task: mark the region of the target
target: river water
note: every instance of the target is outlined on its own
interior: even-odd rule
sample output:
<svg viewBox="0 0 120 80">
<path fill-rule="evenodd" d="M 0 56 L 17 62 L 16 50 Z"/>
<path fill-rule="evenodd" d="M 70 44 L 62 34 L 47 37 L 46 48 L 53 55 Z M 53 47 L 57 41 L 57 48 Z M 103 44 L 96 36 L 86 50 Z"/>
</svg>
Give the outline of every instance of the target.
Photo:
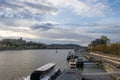
<svg viewBox="0 0 120 80">
<path fill-rule="evenodd" d="M 70 50 L 57 50 L 57 52 L 56 54 L 56 50 L 9 50 L 7 51 L 0 51 L 0 80 L 18 80 L 20 78 L 25 77 L 27 76 L 37 68 L 50 62 L 56 63 L 62 70 L 65 68 L 67 68 L 66 62 L 66 58 L 68 53 Z"/>
<path fill-rule="evenodd" d="M 55 63 L 59 66 L 62 71 L 66 68 L 68 68 L 68 67 L 67 63 L 66 58 L 68 54 L 68 52 L 71 50 L 57 50 L 57 52 L 56 54 L 56 50 L 8 50 L 6 51 L 0 51 L 0 80 L 21 80 L 21 78 L 24 78 L 31 74 L 34 70 L 46 64 L 51 62 Z M 104 72 L 104 71 L 93 63 L 92 64 L 86 63 L 88 64 L 84 64 L 84 68 L 82 69 L 78 69 L 83 73 L 87 74 L 90 73 L 88 74 L 95 73 L 93 74 Z M 85 80 L 114 80 L 111 76 L 101 75 L 103 76 L 97 75 L 94 75 L 90 76 L 83 76 L 88 79 Z"/>
</svg>

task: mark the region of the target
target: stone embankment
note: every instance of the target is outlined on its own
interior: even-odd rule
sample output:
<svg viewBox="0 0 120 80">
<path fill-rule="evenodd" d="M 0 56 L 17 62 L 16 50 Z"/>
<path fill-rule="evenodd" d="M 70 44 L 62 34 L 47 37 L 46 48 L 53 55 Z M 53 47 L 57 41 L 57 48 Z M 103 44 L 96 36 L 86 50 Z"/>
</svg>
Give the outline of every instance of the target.
<svg viewBox="0 0 120 80">
<path fill-rule="evenodd" d="M 82 54 L 88 59 L 88 60 L 93 61 L 99 66 L 107 72 L 112 74 L 112 75 L 116 80 L 120 80 L 120 58 L 108 56 L 108 55 L 94 53 L 92 52 L 88 53 L 86 52 Z"/>
</svg>

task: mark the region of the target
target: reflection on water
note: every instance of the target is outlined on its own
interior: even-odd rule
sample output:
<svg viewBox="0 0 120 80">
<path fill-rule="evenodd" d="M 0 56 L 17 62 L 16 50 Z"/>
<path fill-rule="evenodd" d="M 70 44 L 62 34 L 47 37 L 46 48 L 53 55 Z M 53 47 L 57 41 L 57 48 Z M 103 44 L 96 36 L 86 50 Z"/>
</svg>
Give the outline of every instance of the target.
<svg viewBox="0 0 120 80">
<path fill-rule="evenodd" d="M 13 51 L 11 50 L 9 51 L 0 51 L 0 80 L 18 80 L 18 78 L 26 77 L 27 76 L 33 71 L 37 68 L 46 64 L 50 62 L 51 62 L 57 63 L 58 67 L 59 65 L 62 70 L 65 68 L 67 68 L 66 62 L 66 58 L 69 51 L 70 50 L 57 50 L 57 52 L 56 54 L 56 50 L 13 50 Z"/>
</svg>

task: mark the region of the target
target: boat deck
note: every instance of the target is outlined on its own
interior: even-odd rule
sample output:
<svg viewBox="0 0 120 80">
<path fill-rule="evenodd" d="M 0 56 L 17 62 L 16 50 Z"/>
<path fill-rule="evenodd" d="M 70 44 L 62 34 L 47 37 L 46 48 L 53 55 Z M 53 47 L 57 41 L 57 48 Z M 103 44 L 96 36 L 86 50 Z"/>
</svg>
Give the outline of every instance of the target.
<svg viewBox="0 0 120 80">
<path fill-rule="evenodd" d="M 53 76 L 60 68 L 57 66 L 53 68 L 51 72 L 50 70 L 47 74 L 45 74 L 43 78 L 39 80 L 48 80 L 52 77 L 50 76 Z"/>
<path fill-rule="evenodd" d="M 75 69 L 65 69 L 62 73 L 56 80 L 82 80 L 81 73 L 80 74 L 79 70 Z"/>
<path fill-rule="evenodd" d="M 57 64 L 55 63 L 49 63 L 35 70 L 41 71 L 45 71 L 55 66 Z"/>
</svg>

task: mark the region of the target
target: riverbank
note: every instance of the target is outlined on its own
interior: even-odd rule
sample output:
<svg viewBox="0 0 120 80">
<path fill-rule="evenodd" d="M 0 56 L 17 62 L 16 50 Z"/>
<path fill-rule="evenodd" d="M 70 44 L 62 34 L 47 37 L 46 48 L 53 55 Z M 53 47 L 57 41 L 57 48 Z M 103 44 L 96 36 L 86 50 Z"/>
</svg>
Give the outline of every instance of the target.
<svg viewBox="0 0 120 80">
<path fill-rule="evenodd" d="M 91 59 L 95 62 L 97 62 L 95 63 L 108 73 L 115 73 L 111 75 L 117 80 L 120 80 L 120 74 L 115 74 L 116 72 L 120 72 L 120 67 L 119 69 L 120 64 L 119 60 L 120 62 L 120 59 L 117 57 L 115 57 L 103 54 L 98 53 L 94 53 L 92 52 L 84 55 L 89 59 Z"/>
<path fill-rule="evenodd" d="M 99 66 L 98 63 L 97 59 L 94 60 L 90 54 L 88 53 L 90 52 L 84 52 L 80 53 L 85 57 L 86 60 L 84 60 L 89 62 L 85 63 L 87 62 L 84 63 L 83 73 L 88 75 L 84 76 L 86 77 L 85 80 L 98 80 L 96 79 L 103 80 L 116 80 L 110 75 L 108 75 L 106 71 L 101 67 L 100 68 L 100 64 Z M 84 73 L 85 70 L 86 73 Z M 95 60 L 96 60 L 96 61 L 95 62 Z M 86 70 L 87 70 L 87 71 L 86 72 Z"/>
<path fill-rule="evenodd" d="M 102 68 L 107 72 L 110 73 L 115 72 L 119 72 L 117 71 L 119 70 L 115 69 L 108 64 L 102 64 Z M 113 75 L 115 74 L 111 75 L 116 79 L 114 80 L 120 80 L 120 75 L 119 74 L 117 75 L 118 74 Z M 101 65 L 100 63 L 99 65 Z"/>
<path fill-rule="evenodd" d="M 100 54 L 101 55 L 108 56 L 112 58 L 114 57 L 115 58 L 119 59 L 120 57 L 120 55 L 116 55 L 105 53 L 97 51 L 93 52 L 94 53 Z"/>
</svg>

